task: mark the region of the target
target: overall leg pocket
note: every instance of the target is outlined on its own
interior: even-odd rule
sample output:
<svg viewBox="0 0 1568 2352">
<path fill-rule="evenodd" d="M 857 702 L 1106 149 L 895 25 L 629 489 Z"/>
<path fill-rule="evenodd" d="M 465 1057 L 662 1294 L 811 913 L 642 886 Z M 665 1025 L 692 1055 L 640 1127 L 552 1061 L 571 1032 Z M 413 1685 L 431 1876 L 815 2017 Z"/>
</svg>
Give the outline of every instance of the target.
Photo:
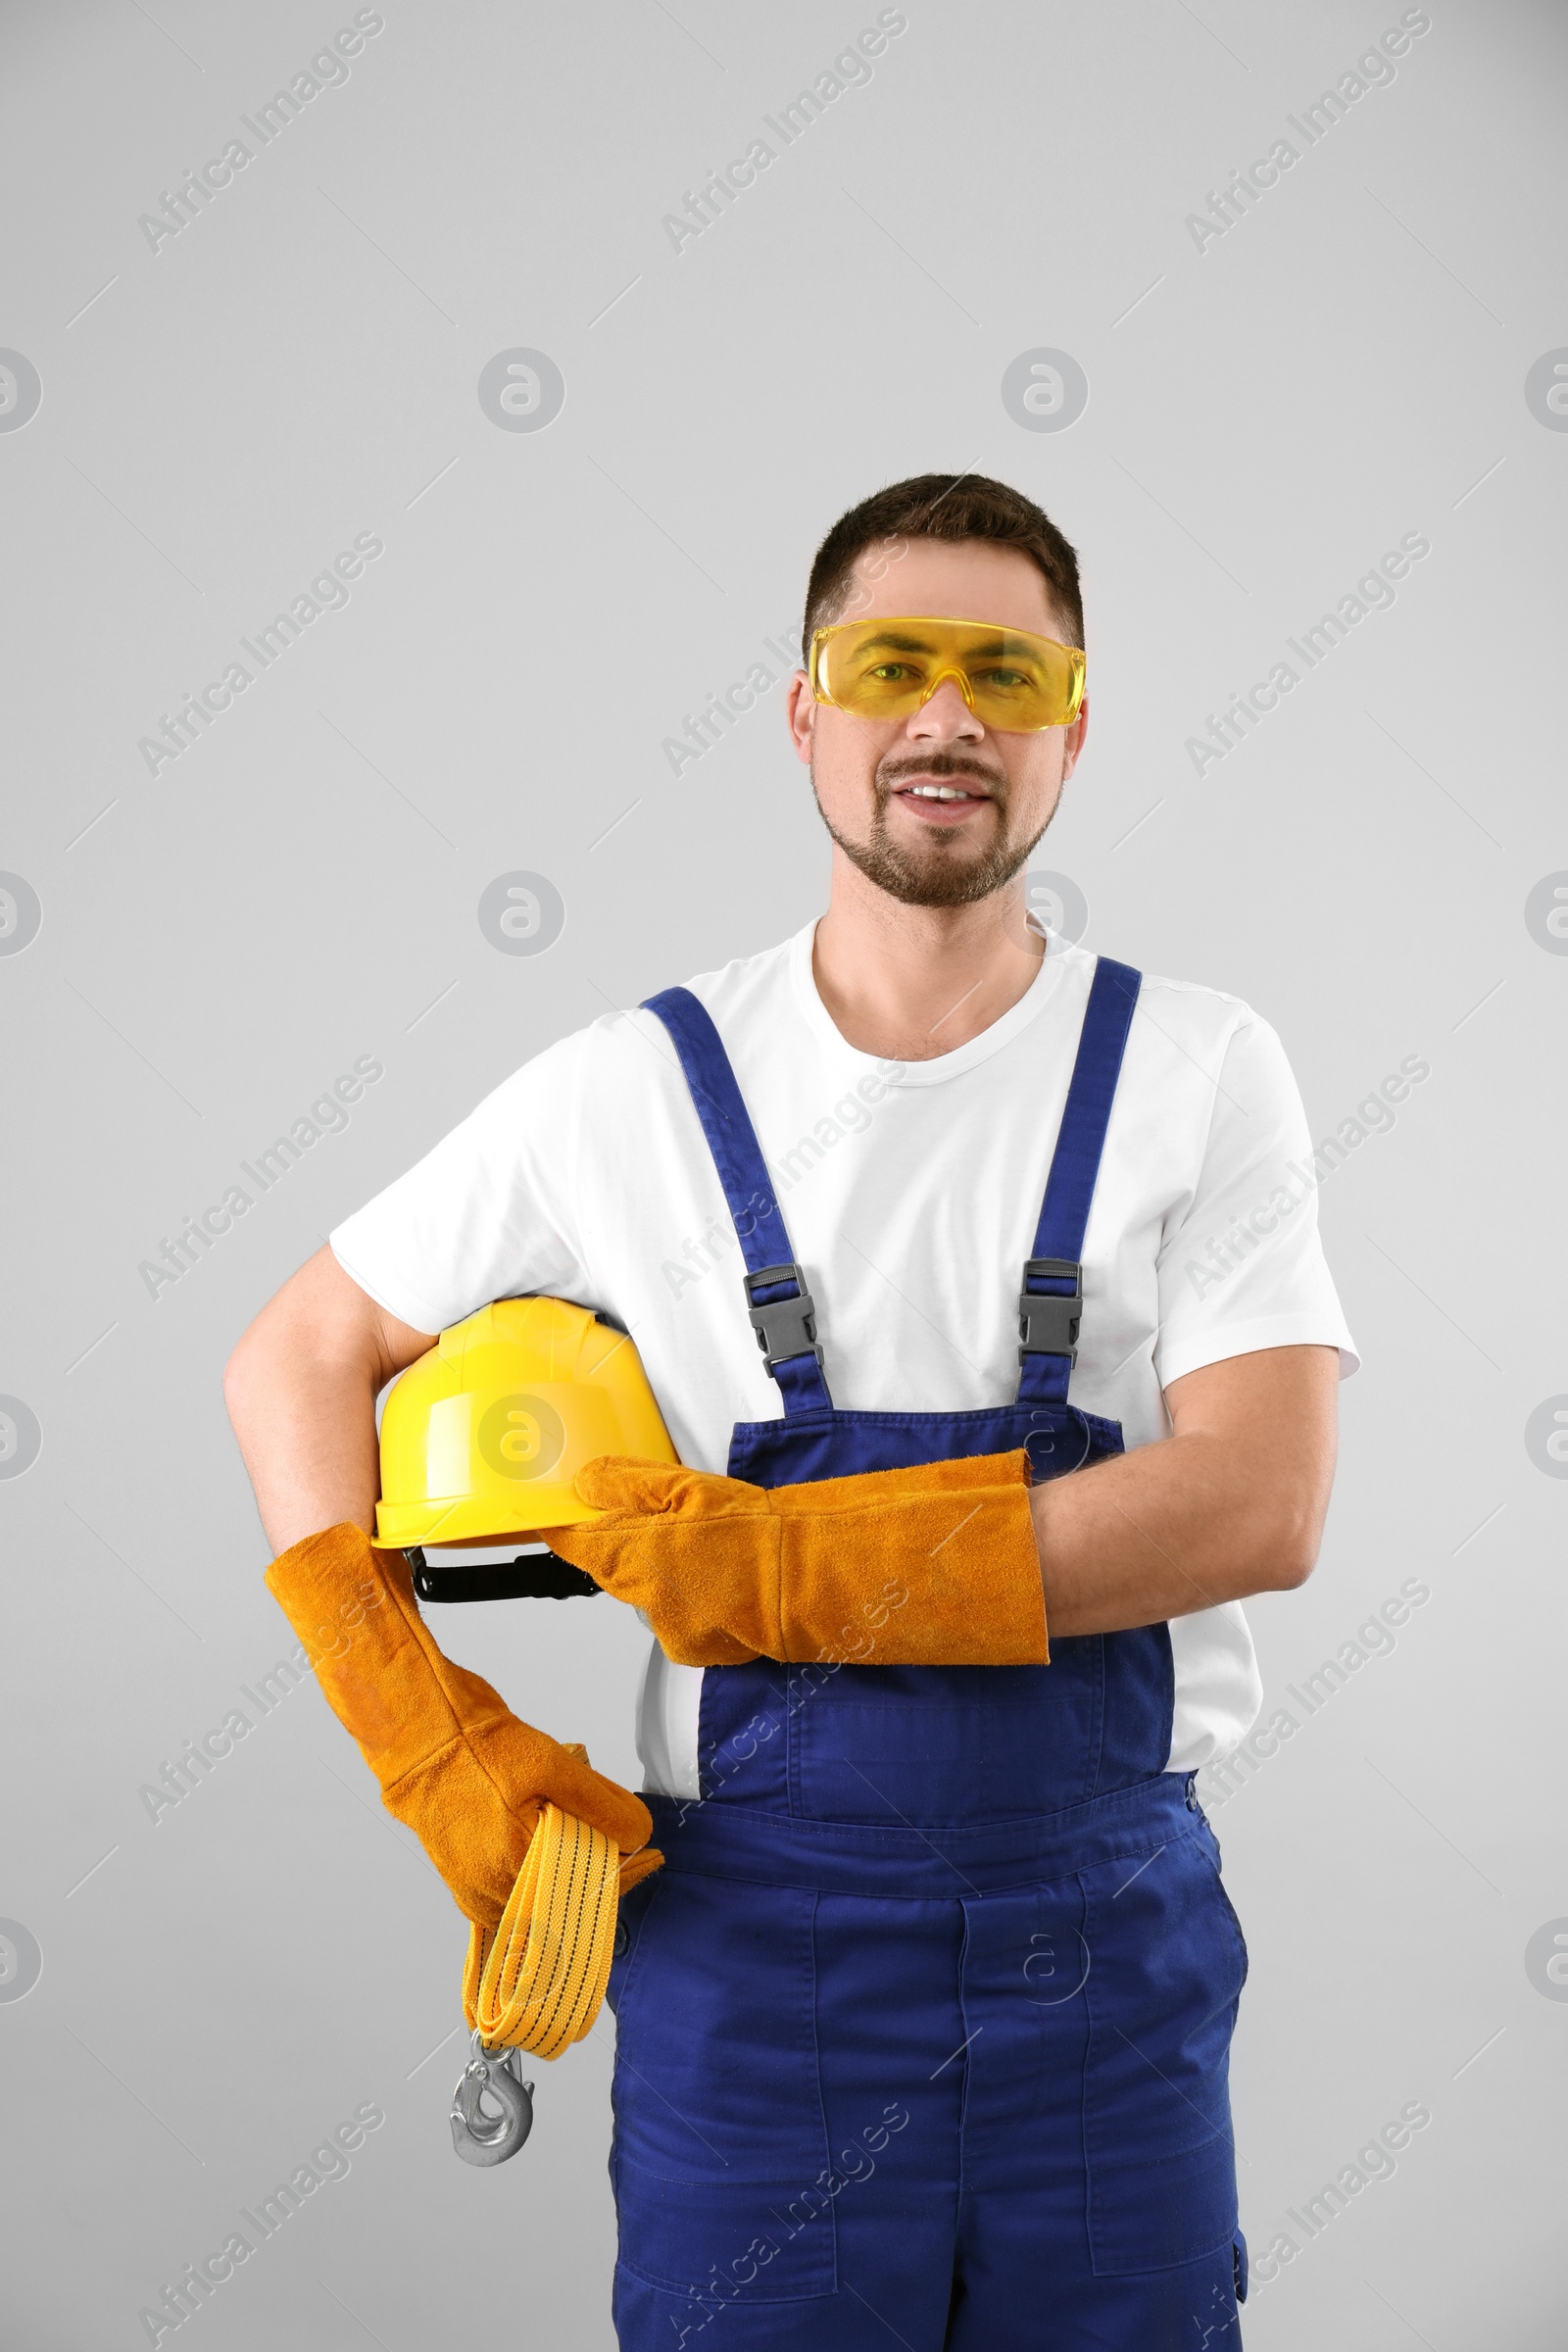
<svg viewBox="0 0 1568 2352">
<path fill-rule="evenodd" d="M 1237 1914 L 1223 1884 L 1219 1846 L 1210 1830 L 1207 1834 L 1206 1844 L 1209 1860 L 1213 1870 L 1220 1902 L 1232 1933 L 1241 1970 L 1241 1983 L 1244 1986 L 1249 1973 L 1250 1960 L 1244 1932 Z"/>
<path fill-rule="evenodd" d="M 1237 2206 L 1228 2087 L 1229 2050 L 1246 1964 L 1239 1934 L 1201 1830 L 1152 1852 L 1128 1857 L 1085 1875 L 1090 2034 L 1084 2103 L 1090 2246 L 1094 2272 L 1105 2277 L 1174 2267 L 1235 2240 Z"/>
<path fill-rule="evenodd" d="M 642 1925 L 662 1886 L 663 1874 L 656 1873 L 636 1885 L 619 1902 L 613 1940 L 612 1965 L 606 1991 L 606 2001 L 612 2015 L 618 2015 L 622 1996 L 635 1971 L 635 1960 L 640 1941 Z"/>
<path fill-rule="evenodd" d="M 711 1879 L 665 1869 L 641 1922 L 618 1993 L 612 2173 L 620 2230 L 619 2264 L 636 2278 L 718 2301 L 768 2302 L 833 2293 L 836 2282 L 834 2194 L 816 2054 L 813 1893 Z"/>
</svg>

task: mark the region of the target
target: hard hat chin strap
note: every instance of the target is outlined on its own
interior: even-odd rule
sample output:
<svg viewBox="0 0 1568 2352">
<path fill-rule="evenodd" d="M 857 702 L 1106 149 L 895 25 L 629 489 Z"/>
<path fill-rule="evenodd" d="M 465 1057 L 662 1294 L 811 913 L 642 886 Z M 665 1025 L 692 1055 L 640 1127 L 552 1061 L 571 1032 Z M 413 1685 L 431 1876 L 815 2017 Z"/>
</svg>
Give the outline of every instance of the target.
<svg viewBox="0 0 1568 2352">
<path fill-rule="evenodd" d="M 431 1566 L 421 1545 L 405 1547 L 417 1598 L 422 1602 L 454 1603 L 496 1600 L 516 1597 L 592 1597 L 601 1590 L 591 1577 L 548 1549 L 519 1553 L 512 1562 L 478 1563 L 460 1560 Z"/>
</svg>

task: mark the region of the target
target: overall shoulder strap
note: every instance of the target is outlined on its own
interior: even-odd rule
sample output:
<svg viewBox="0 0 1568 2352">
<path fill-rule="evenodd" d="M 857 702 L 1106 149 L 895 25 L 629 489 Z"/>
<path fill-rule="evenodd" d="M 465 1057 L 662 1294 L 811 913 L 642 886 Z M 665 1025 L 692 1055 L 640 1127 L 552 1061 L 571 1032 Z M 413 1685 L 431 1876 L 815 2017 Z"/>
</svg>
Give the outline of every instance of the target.
<svg viewBox="0 0 1568 2352">
<path fill-rule="evenodd" d="M 1082 1312 L 1082 1247 L 1125 1047 L 1141 984 L 1139 971 L 1102 956 L 1099 957 L 1085 1011 L 1077 1054 L 1041 1211 L 1032 1257 L 1026 1262 L 1020 1301 L 1020 1403 L 1064 1405 Z"/>
<path fill-rule="evenodd" d="M 649 999 L 642 1006 L 660 1018 L 672 1040 L 724 1193 L 747 1270 L 743 1281 L 749 1317 L 770 1373 L 779 1386 L 787 1415 L 831 1407 L 816 1332 L 814 1305 L 791 1245 L 756 1133 L 718 1032 L 705 1006 L 689 990 L 677 986 Z"/>
</svg>

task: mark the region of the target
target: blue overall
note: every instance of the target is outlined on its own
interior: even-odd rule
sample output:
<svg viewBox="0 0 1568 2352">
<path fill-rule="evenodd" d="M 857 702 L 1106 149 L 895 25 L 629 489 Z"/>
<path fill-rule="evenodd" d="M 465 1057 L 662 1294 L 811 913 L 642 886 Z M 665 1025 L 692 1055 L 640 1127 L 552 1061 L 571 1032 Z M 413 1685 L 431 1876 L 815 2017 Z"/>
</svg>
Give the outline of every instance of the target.
<svg viewBox="0 0 1568 2352">
<path fill-rule="evenodd" d="M 650 1799 L 665 1868 L 628 1896 L 609 1996 L 617 2016 L 612 2174 L 620 2227 L 613 2316 L 624 2352 L 797 2345 L 975 2352 L 1237 2352 L 1246 2257 L 1237 2213 L 1226 2070 L 1246 1953 L 1190 1775 L 1169 1774 L 1173 1664 L 1167 1626 L 1053 1641 L 1050 1666 L 915 1668 L 873 1662 L 894 1596 L 873 1595 L 823 1665 L 752 1664 L 705 1671 L 700 1725 L 701 1799 Z M 1140 974 L 1100 958 L 1020 1302 L 1021 1375 L 1014 1404 L 959 1412 L 842 1411 L 831 1403 L 811 1301 L 729 1062 L 707 1009 L 680 988 L 649 1001 L 674 1043 L 741 1241 L 750 1316 L 784 1402 L 783 1418 L 735 1426 L 728 1471 L 763 1487 L 1026 1447 L 1042 1480 L 1120 1453 L 1121 1429 L 1066 1400 L 1081 1309 L 1081 1247 Z"/>
</svg>

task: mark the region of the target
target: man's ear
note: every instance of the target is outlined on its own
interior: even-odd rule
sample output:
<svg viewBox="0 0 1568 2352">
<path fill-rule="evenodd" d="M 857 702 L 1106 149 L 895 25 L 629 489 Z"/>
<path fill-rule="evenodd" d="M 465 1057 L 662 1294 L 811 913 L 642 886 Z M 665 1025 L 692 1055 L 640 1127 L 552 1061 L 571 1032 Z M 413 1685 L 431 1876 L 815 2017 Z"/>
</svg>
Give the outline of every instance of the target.
<svg viewBox="0 0 1568 2352">
<path fill-rule="evenodd" d="M 786 714 L 796 755 L 803 764 L 809 765 L 811 760 L 817 706 L 811 694 L 807 672 L 798 669 L 791 675 L 786 696 Z"/>
<path fill-rule="evenodd" d="M 1064 731 L 1064 755 L 1062 780 L 1063 787 L 1072 774 L 1083 750 L 1089 719 L 1089 703 L 1087 693 L 1081 702 L 1078 715 Z"/>
</svg>

